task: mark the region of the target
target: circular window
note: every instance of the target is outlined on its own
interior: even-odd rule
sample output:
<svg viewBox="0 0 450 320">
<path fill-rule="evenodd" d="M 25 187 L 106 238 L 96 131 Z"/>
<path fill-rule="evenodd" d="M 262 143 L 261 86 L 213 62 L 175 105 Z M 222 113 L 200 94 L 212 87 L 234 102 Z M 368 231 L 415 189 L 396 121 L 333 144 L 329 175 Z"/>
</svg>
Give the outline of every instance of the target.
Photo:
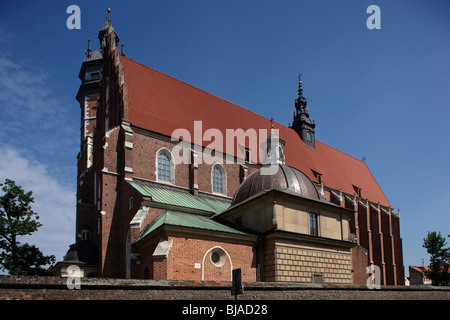
<svg viewBox="0 0 450 320">
<path fill-rule="evenodd" d="M 210 254 L 211 261 L 216 267 L 220 267 L 224 265 L 226 260 L 226 254 L 223 249 L 217 248 L 216 248 L 211 251 L 211 256 Z"/>
</svg>

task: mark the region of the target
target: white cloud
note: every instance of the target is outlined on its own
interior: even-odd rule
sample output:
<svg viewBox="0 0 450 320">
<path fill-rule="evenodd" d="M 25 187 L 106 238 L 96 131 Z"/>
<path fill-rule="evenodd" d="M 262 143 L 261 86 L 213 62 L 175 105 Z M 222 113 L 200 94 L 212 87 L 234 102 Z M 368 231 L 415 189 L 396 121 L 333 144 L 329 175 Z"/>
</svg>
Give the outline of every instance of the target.
<svg viewBox="0 0 450 320">
<path fill-rule="evenodd" d="M 35 201 L 32 205 L 34 211 L 38 214 L 43 225 L 38 231 L 29 236 L 22 237 L 19 241 L 36 245 L 46 255 L 55 255 L 57 261 L 61 261 L 70 246 L 75 240 L 76 192 L 73 178 L 76 173 L 75 157 L 77 150 L 78 123 L 73 116 L 79 112 L 76 108 L 71 109 L 72 104 L 64 102 L 69 99 L 55 89 L 57 85 L 50 75 L 54 71 L 42 67 L 33 55 L 12 53 L 10 44 L 15 35 L 0 26 L 2 36 L 0 40 L 0 125 L 0 183 L 7 178 L 12 179 L 26 191 L 32 191 Z"/>
<path fill-rule="evenodd" d="M 67 250 L 69 244 L 74 243 L 75 209 L 75 195 L 76 155 L 78 151 L 78 134 L 79 118 L 73 116 L 79 113 L 76 102 L 67 103 L 68 95 L 59 91 L 60 87 L 50 75 L 56 71 L 50 67 L 43 68 L 41 61 L 37 61 L 33 53 L 13 52 L 11 44 L 16 35 L 0 25 L 0 34 L 5 35 L 0 41 L 0 128 L 0 182 L 7 177 L 13 179 L 27 191 L 32 191 L 35 198 L 34 210 L 40 215 L 43 227 L 28 239 L 24 240 L 37 245 L 46 254 L 54 254 L 60 261 Z"/>
<path fill-rule="evenodd" d="M 40 229 L 31 236 L 24 237 L 21 241 L 34 244 L 46 255 L 52 254 L 56 256 L 56 261 L 61 260 L 68 249 L 69 245 L 75 241 L 74 235 L 75 231 L 76 192 L 69 187 L 60 183 L 52 174 L 47 166 L 35 160 L 26 152 L 22 152 L 10 146 L 0 145 L 2 152 L 0 159 L 0 181 L 4 182 L 6 178 L 13 180 L 27 192 L 32 190 L 35 201 L 32 205 L 34 211 L 37 212 L 40 218 L 39 220 L 43 225 Z"/>
<path fill-rule="evenodd" d="M 58 115 L 61 110 L 58 110 L 54 99 L 52 99 L 49 91 L 44 81 L 49 77 L 44 72 L 22 62 L 17 62 L 5 55 L 0 58 L 0 73 L 3 77 L 0 77 L 0 101 L 4 106 L 3 112 L 8 116 L 21 123 L 31 123 L 36 124 L 36 120 L 48 117 L 52 120 Z M 47 107 L 43 108 L 44 104 Z"/>
<path fill-rule="evenodd" d="M 2 129 L 0 133 L 0 139 L 16 147 L 27 147 L 32 153 L 44 153 L 53 157 L 60 156 L 63 148 L 66 153 L 76 154 L 77 150 L 78 122 L 74 120 L 79 111 L 76 107 L 76 102 L 55 90 L 57 85 L 50 75 L 55 70 L 42 68 L 39 64 L 27 58 L 18 58 L 9 51 L 6 46 L 0 46 L 0 125 Z"/>
</svg>

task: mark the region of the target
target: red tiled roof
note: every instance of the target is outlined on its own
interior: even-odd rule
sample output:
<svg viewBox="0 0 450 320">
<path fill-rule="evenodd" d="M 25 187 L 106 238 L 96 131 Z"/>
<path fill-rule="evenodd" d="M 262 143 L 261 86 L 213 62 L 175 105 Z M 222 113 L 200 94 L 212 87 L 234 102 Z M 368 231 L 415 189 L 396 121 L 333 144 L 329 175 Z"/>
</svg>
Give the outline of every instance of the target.
<svg viewBox="0 0 450 320">
<path fill-rule="evenodd" d="M 410 266 L 410 268 L 418 272 L 423 273 L 426 271 L 430 271 L 430 267 L 428 266 Z M 446 266 L 447 268 L 447 270 L 450 271 L 450 263 L 445 263 L 445 264 L 441 266 L 441 270 L 443 270 Z"/>
<path fill-rule="evenodd" d="M 226 129 L 265 129 L 270 133 L 270 120 L 237 105 L 146 66 L 120 55 L 120 60 L 124 68 L 124 79 L 128 86 L 129 118 L 132 125 L 170 136 L 175 129 L 183 128 L 189 130 L 193 139 L 194 121 L 202 121 L 202 134 L 209 128 L 215 128 L 220 130 L 225 138 Z M 386 206 L 390 204 L 365 163 L 357 159 L 316 140 L 315 150 L 306 146 L 294 130 L 281 124 L 275 123 L 275 128 L 279 130 L 280 137 L 286 142 L 284 150 L 287 164 L 304 172 L 311 180 L 316 181 L 312 170 L 321 173 L 324 184 L 329 187 L 350 194 L 354 193 L 353 185 L 362 189 L 362 196 L 373 202 Z M 204 141 L 205 147 L 212 142 Z"/>
<path fill-rule="evenodd" d="M 428 267 L 415 267 L 414 266 L 410 267 L 410 268 L 418 272 L 423 273 L 426 271 L 428 271 L 431 269 Z"/>
</svg>

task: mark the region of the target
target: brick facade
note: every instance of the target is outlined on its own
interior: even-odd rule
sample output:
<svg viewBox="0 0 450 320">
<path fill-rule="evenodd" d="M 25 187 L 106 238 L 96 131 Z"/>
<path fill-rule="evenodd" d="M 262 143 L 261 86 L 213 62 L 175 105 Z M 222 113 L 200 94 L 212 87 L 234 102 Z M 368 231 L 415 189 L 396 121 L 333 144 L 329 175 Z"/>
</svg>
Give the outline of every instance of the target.
<svg viewBox="0 0 450 320">
<path fill-rule="evenodd" d="M 135 248 L 131 244 L 148 225 L 166 209 L 174 207 L 155 204 L 150 199 L 146 199 L 127 182 L 136 179 L 157 182 L 157 155 L 159 150 L 166 149 L 173 154 L 176 143 L 165 135 L 133 125 L 129 120 L 128 89 L 123 68 L 116 45 L 116 34 L 112 30 L 107 38 L 102 61 L 102 78 L 96 94 L 92 93 L 80 102 L 82 115 L 81 144 L 78 162 L 77 217 L 76 235 L 87 225 L 91 231 L 92 241 L 99 249 L 99 273 L 101 277 L 176 280 L 211 281 L 230 281 L 232 268 L 243 268 L 244 281 L 267 281 L 312 282 L 315 275 L 320 275 L 323 282 L 336 284 L 363 283 L 366 278 L 365 267 L 369 262 L 378 265 L 382 270 L 382 284 L 404 284 L 402 249 L 398 216 L 391 213 L 391 208 L 381 207 L 365 199 L 327 188 L 318 181 L 314 182 L 324 190 L 324 195 L 330 202 L 354 211 L 354 218 L 350 219 L 350 231 L 356 235 L 357 244 L 367 250 L 314 248 L 276 243 L 262 250 L 256 243 L 233 241 L 230 235 L 227 240 L 217 239 L 213 234 L 181 236 L 169 233 L 164 234 L 165 239 L 173 243 L 167 257 L 152 257 L 160 239 L 156 237 L 141 247 Z M 231 201 L 243 180 L 261 166 L 253 164 L 223 164 L 226 180 L 225 194 L 214 194 L 212 188 L 212 164 L 201 163 L 197 164 L 175 164 L 173 181 L 161 183 L 174 186 L 195 195 L 206 194 Z M 225 263 L 219 267 L 211 263 L 210 250 L 216 247 L 223 249 L 226 255 Z M 146 211 L 139 224 L 130 226 L 131 221 L 144 206 Z"/>
<path fill-rule="evenodd" d="M 359 285 L 366 285 L 367 279 L 369 275 L 368 274 L 366 268 L 368 265 L 368 251 L 360 246 L 356 246 L 351 249 L 352 259 L 352 283 Z"/>
<path fill-rule="evenodd" d="M 207 238 L 198 238 L 170 237 L 173 241 L 173 249 L 170 253 L 168 258 L 169 268 L 167 276 L 169 280 L 215 281 L 221 282 L 231 281 L 231 269 L 242 268 L 244 281 L 256 281 L 256 275 L 257 271 L 253 246 L 236 243 L 214 241 Z M 220 266 L 215 266 L 211 260 L 211 254 L 214 248 L 222 249 L 225 253 L 224 257 L 225 263 Z"/>
</svg>

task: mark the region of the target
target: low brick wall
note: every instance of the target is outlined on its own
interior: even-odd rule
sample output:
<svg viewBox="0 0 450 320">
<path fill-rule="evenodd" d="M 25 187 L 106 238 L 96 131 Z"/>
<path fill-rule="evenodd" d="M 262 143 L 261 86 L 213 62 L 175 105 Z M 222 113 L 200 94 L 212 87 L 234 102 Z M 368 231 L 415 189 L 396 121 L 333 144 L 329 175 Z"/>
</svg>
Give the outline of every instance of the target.
<svg viewBox="0 0 450 320">
<path fill-rule="evenodd" d="M 0 300 L 174 300 L 235 300 L 230 291 L 231 283 L 196 282 L 182 281 L 109 279 L 85 278 L 80 279 L 80 289 L 69 289 L 67 285 L 67 278 L 57 277 L 36 277 L 0 276 Z M 450 287 L 427 287 L 421 286 L 403 287 L 383 286 L 379 289 L 370 290 L 365 286 L 353 285 L 300 284 L 294 283 L 253 282 L 244 284 L 244 293 L 237 298 L 241 300 L 450 300 Z"/>
</svg>

